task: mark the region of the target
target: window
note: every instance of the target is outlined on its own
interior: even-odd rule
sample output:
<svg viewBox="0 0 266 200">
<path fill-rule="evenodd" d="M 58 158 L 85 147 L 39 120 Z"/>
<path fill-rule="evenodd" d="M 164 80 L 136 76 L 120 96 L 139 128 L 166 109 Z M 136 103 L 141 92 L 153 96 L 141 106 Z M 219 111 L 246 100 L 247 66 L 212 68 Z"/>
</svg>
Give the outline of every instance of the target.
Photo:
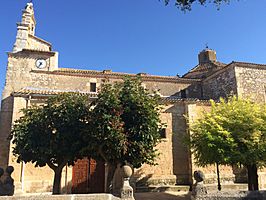
<svg viewBox="0 0 266 200">
<path fill-rule="evenodd" d="M 186 98 L 186 90 L 184 89 L 185 90 L 181 90 L 181 98 Z"/>
<path fill-rule="evenodd" d="M 160 130 L 160 134 L 161 138 L 166 138 L 166 128 L 163 128 Z"/>
<path fill-rule="evenodd" d="M 90 83 L 90 92 L 96 92 L 96 83 Z"/>
</svg>

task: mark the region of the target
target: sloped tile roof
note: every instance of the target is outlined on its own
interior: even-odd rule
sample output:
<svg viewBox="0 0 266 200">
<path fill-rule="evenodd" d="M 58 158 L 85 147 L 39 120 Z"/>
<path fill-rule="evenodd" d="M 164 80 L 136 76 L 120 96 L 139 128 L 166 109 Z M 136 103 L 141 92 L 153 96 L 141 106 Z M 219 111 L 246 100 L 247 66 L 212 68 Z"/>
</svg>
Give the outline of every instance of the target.
<svg viewBox="0 0 266 200">
<path fill-rule="evenodd" d="M 55 95 L 65 93 L 76 93 L 82 95 L 86 95 L 90 97 L 91 98 L 95 98 L 97 97 L 97 93 L 93 92 L 84 91 L 76 90 L 62 90 L 56 89 L 38 88 L 30 87 L 26 87 L 12 93 L 13 96 L 17 96 L 32 95 L 37 95 L 44 96 Z"/>
<path fill-rule="evenodd" d="M 200 64 L 197 65 L 181 77 L 187 78 L 185 77 L 188 77 L 194 73 L 203 72 L 201 73 L 208 72 L 210 70 L 212 70 L 216 71 L 221 69 L 225 67 L 226 65 L 227 64 L 223 63 L 217 61 L 213 61 L 211 62 Z"/>
<path fill-rule="evenodd" d="M 114 76 L 124 77 L 127 76 L 134 77 L 139 76 L 144 79 L 157 79 L 174 80 L 186 80 L 190 81 L 190 79 L 187 79 L 181 78 L 177 76 L 164 76 L 152 75 L 144 73 L 132 74 L 128 73 L 116 72 L 108 71 L 107 73 L 105 69 L 104 71 L 88 70 L 73 69 L 67 68 L 61 68 L 58 70 L 53 72 L 58 73 L 65 73 L 76 74 L 80 74 L 87 75 L 85 74 L 98 75 L 106 75 L 111 77 Z"/>
<path fill-rule="evenodd" d="M 214 62 L 206 63 L 198 65 L 189 71 L 188 73 L 191 72 L 195 72 L 209 70 L 211 68 L 222 68 L 226 66 L 226 64 L 216 61 Z"/>
<path fill-rule="evenodd" d="M 200 79 L 195 79 L 183 78 L 176 76 L 168 76 L 150 75 L 145 73 L 131 74 L 129 73 L 113 72 L 110 70 L 97 71 L 95 70 L 84 70 L 78 69 L 64 68 L 60 68 L 57 70 L 49 72 L 45 71 L 34 70 L 31 72 L 38 73 L 45 73 L 59 75 L 75 76 L 88 77 L 92 76 L 96 77 L 109 78 L 117 78 L 122 79 L 127 76 L 131 77 L 135 77 L 139 76 L 142 80 L 151 81 L 180 82 L 184 82 L 188 83 L 193 82 L 200 81 Z"/>
</svg>

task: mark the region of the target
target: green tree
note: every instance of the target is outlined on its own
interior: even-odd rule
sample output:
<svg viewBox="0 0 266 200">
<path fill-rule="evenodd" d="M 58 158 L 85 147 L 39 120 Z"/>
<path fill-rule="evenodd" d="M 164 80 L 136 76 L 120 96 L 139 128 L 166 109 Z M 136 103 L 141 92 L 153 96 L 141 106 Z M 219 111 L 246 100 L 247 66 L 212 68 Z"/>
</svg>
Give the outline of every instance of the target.
<svg viewBox="0 0 266 200">
<path fill-rule="evenodd" d="M 122 165 L 126 163 L 130 164 L 134 167 L 140 167 L 143 163 L 154 164 L 154 160 L 158 153 L 155 147 L 160 140 L 160 136 L 159 132 L 162 125 L 159 118 L 160 111 L 159 98 L 157 95 L 150 95 L 141 85 L 141 81 L 138 79 L 125 79 L 125 81 L 121 83 L 117 83 L 113 85 L 107 84 L 103 85 L 98 95 L 98 99 L 93 102 L 91 116 L 86 136 L 88 141 L 92 144 L 89 148 L 88 152 L 93 152 L 93 150 L 96 146 L 97 149 L 92 156 L 97 160 L 101 159 L 105 161 L 108 167 L 107 184 L 108 188 L 110 187 L 116 167 L 119 163 Z"/>
<path fill-rule="evenodd" d="M 14 145 L 13 153 L 17 158 L 17 163 L 22 161 L 35 163 L 35 166 L 42 167 L 47 165 L 54 171 L 53 194 L 59 194 L 61 185 L 61 173 L 64 166 L 69 165 L 73 165 L 75 160 L 82 158 L 79 150 L 87 144 L 82 141 L 82 131 L 85 125 L 89 110 L 87 104 L 87 97 L 78 95 L 72 93 L 70 94 L 63 94 L 49 98 L 45 105 L 37 107 L 31 107 L 22 111 L 24 115 L 19 119 L 15 123 L 12 130 L 11 136 Z"/>
<path fill-rule="evenodd" d="M 165 5 L 167 5 L 171 2 L 173 1 L 178 8 L 182 10 L 182 11 L 191 10 L 192 6 L 194 3 L 198 3 L 202 5 L 205 5 L 207 3 L 212 3 L 218 6 L 219 9 L 219 6 L 223 3 L 228 3 L 231 1 L 229 0 L 172 0 L 172 1 L 170 0 L 164 0 Z"/>
<path fill-rule="evenodd" d="M 233 97 L 226 100 L 220 98 L 220 102 L 215 103 L 213 100 L 211 103 L 211 112 L 204 112 L 201 118 L 192 123 L 190 127 L 192 132 L 190 140 L 190 144 L 194 155 L 198 165 L 203 166 L 216 163 L 221 164 L 226 164 L 230 165 L 235 164 L 242 164 L 248 169 L 248 184 L 249 190 L 258 190 L 258 181 L 257 168 L 266 164 L 266 108 L 265 104 L 257 104 L 248 100 L 239 99 L 235 97 Z"/>
</svg>

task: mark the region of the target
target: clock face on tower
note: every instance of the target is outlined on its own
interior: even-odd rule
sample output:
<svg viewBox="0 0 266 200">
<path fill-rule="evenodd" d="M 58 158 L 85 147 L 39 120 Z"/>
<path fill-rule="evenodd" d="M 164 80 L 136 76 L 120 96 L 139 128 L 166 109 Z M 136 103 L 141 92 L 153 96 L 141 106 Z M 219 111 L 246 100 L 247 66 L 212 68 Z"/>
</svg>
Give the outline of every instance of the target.
<svg viewBox="0 0 266 200">
<path fill-rule="evenodd" d="M 38 69 L 44 69 L 47 65 L 47 63 L 45 59 L 37 59 L 36 63 L 35 64 Z"/>
</svg>

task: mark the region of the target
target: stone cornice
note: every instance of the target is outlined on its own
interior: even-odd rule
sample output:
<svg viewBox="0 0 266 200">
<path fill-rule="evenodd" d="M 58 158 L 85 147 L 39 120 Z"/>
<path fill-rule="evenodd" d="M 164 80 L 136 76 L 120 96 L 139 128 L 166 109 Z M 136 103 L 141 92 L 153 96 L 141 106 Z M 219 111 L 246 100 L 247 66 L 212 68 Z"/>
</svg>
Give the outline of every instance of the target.
<svg viewBox="0 0 266 200">
<path fill-rule="evenodd" d="M 242 62 L 234 61 L 230 64 L 233 64 L 237 67 L 252 68 L 254 68 L 266 70 L 266 64 L 260 64 L 252 63 Z"/>
<path fill-rule="evenodd" d="M 40 54 L 52 56 L 56 54 L 56 52 L 50 51 L 46 51 L 38 49 L 23 49 L 22 51 L 14 52 L 8 52 L 6 53 L 10 56 L 15 56 L 21 53 L 27 53 L 36 54 Z"/>
</svg>

